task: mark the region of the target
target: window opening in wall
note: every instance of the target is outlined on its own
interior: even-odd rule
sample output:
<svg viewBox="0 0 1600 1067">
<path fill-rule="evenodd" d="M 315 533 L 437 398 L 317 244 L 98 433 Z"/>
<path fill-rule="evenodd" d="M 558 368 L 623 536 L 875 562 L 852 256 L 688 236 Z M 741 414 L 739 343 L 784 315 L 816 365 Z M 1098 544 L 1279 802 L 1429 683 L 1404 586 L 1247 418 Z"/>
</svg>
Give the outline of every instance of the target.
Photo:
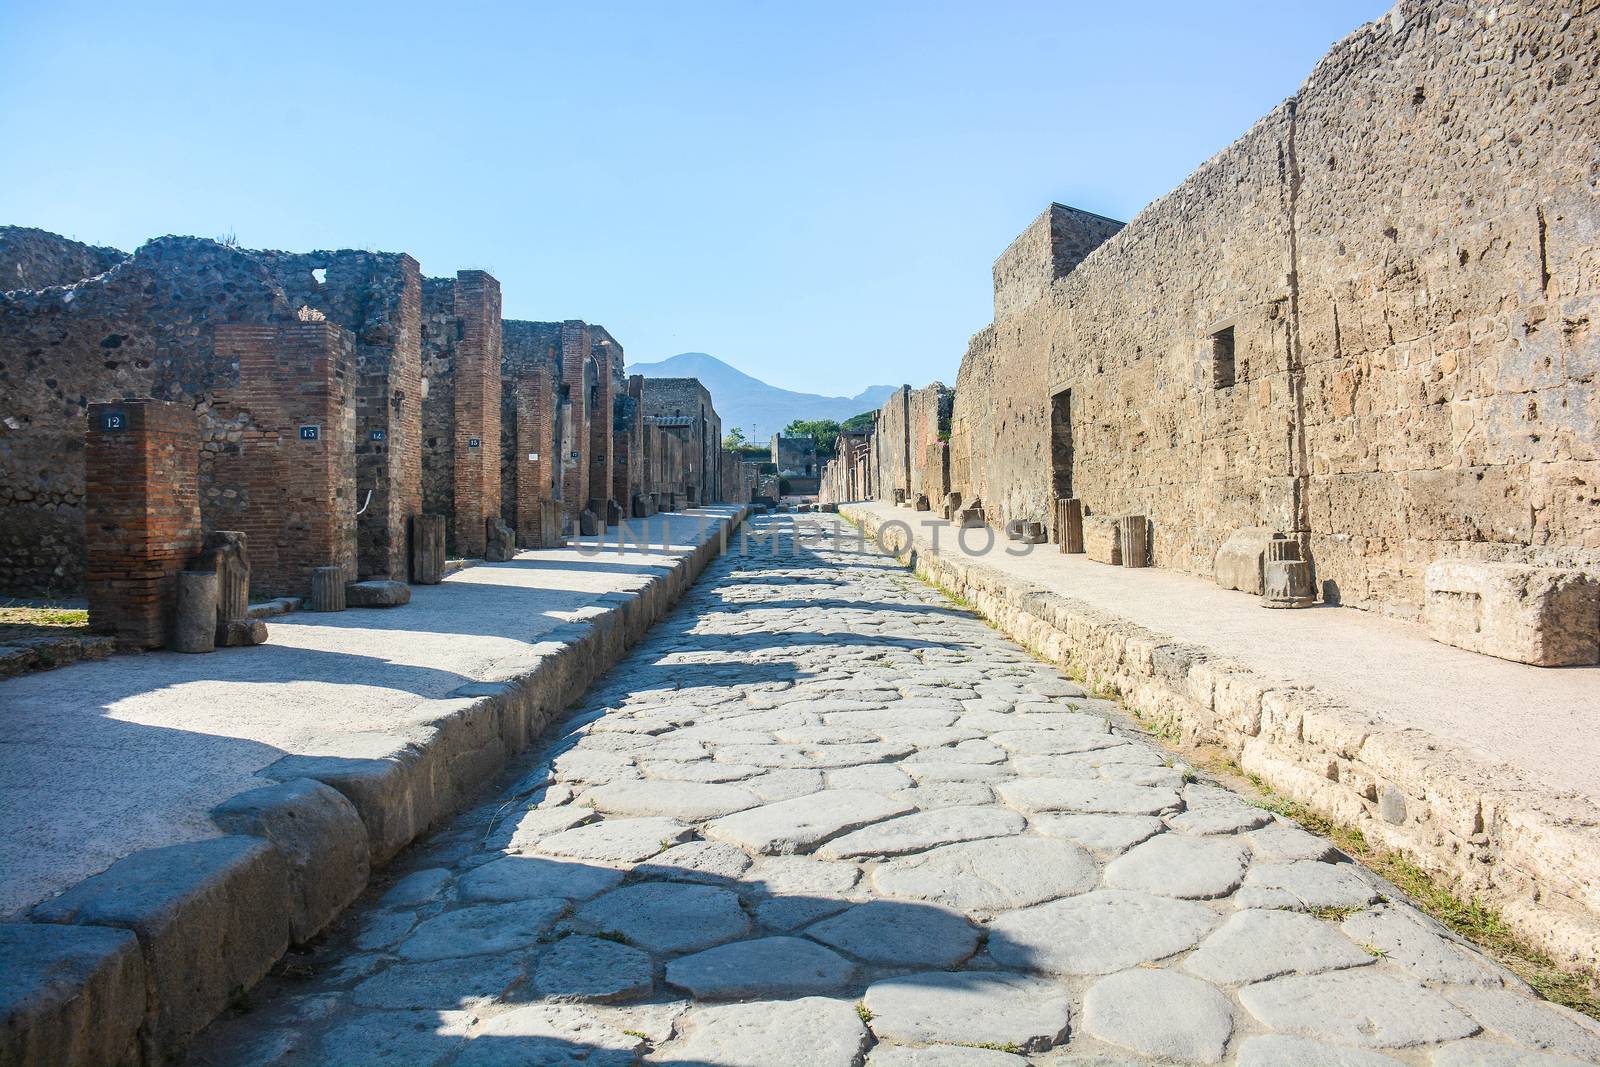
<svg viewBox="0 0 1600 1067">
<path fill-rule="evenodd" d="M 1229 326 L 1211 334 L 1213 386 L 1218 389 L 1232 387 L 1236 382 L 1235 334 L 1233 326 Z"/>
</svg>

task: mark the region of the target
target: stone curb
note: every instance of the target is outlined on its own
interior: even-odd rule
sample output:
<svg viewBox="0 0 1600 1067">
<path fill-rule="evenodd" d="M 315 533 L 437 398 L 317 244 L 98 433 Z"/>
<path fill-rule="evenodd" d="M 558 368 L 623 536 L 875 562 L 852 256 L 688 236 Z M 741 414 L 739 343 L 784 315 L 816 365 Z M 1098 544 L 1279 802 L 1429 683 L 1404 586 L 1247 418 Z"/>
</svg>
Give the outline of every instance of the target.
<svg viewBox="0 0 1600 1067">
<path fill-rule="evenodd" d="M 1218 745 L 1276 790 L 1384 848 L 1409 854 L 1425 871 L 1448 879 L 1460 894 L 1489 902 L 1522 937 L 1541 948 L 1564 970 L 1600 974 L 1600 807 L 1582 796 L 1545 787 L 1514 768 L 1485 763 L 1431 734 L 1386 722 L 1323 694 L 1315 686 L 1284 683 L 1197 645 L 1180 643 L 1084 603 L 966 559 L 917 551 L 898 530 L 884 544 L 876 515 L 844 505 L 842 513 L 920 577 L 958 595 L 1018 641 L 1059 667 L 1118 691 L 1125 703 L 1158 720 L 1177 720 L 1185 740 Z"/>
<path fill-rule="evenodd" d="M 265 975 L 289 947 L 314 937 L 364 890 L 370 872 L 461 807 L 516 753 L 538 740 L 545 728 L 662 617 L 725 546 L 750 509 L 744 508 L 714 525 L 690 552 L 638 592 L 604 594 L 522 653 L 497 663 L 489 679 L 464 685 L 437 702 L 408 731 L 384 735 L 358 757 L 285 756 L 259 773 L 279 783 L 242 792 L 212 810 L 213 820 L 228 836 L 138 851 L 32 909 L 29 922 L 0 923 L 0 1067 L 47 1062 L 65 1067 L 176 1062 L 192 1036 Z"/>
</svg>

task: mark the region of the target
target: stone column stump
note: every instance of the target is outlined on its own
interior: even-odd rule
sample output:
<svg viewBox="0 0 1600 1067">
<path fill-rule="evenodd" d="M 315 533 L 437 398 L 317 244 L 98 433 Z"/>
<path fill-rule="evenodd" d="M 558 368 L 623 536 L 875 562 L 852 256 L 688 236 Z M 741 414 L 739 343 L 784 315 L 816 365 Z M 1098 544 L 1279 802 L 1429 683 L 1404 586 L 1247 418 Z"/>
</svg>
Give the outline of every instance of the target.
<svg viewBox="0 0 1600 1067">
<path fill-rule="evenodd" d="M 1082 501 L 1077 498 L 1058 498 L 1056 509 L 1056 537 L 1062 553 L 1082 554 L 1085 550 L 1084 544 L 1083 513 Z"/>
<path fill-rule="evenodd" d="M 320 612 L 330 612 L 346 610 L 345 569 L 339 565 L 314 567 L 312 575 L 311 609 Z"/>
<path fill-rule="evenodd" d="M 171 646 L 174 651 L 189 653 L 206 653 L 214 651 L 216 646 L 218 603 L 218 575 L 212 571 L 195 571 L 185 570 L 177 575 L 177 605 L 173 637 Z"/>
<path fill-rule="evenodd" d="M 1120 544 L 1121 565 L 1130 568 L 1147 568 L 1150 564 L 1149 521 L 1145 515 L 1128 515 L 1118 520 L 1118 533 Z"/>
<path fill-rule="evenodd" d="M 1311 562 L 1302 559 L 1299 542 L 1288 538 L 1275 538 L 1267 544 L 1267 556 L 1263 573 L 1263 606 L 1270 608 L 1301 608 L 1311 606 L 1315 600 L 1314 577 Z"/>
<path fill-rule="evenodd" d="M 420 514 L 411 516 L 411 544 L 410 548 L 411 580 L 414 584 L 438 584 L 443 580 L 446 557 L 445 537 L 446 533 L 445 517 L 437 514 Z"/>
</svg>

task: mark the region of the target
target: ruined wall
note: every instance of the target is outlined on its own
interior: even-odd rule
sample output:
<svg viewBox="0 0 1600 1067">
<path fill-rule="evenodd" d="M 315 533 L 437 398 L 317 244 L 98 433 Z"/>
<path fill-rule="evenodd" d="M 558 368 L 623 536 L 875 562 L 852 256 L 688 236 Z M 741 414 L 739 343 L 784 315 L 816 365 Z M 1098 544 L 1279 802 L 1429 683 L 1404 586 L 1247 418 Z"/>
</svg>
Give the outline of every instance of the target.
<svg viewBox="0 0 1600 1067">
<path fill-rule="evenodd" d="M 608 500 L 613 499 L 613 474 L 615 459 L 614 435 L 615 431 L 617 384 L 624 364 L 622 348 L 603 327 L 597 325 L 590 328 L 594 378 L 590 388 L 591 429 L 588 454 L 589 472 L 588 476 L 590 505 L 602 525 L 606 522 Z"/>
<path fill-rule="evenodd" d="M 613 449 L 614 457 L 612 498 L 616 501 L 625 519 L 629 516 L 635 496 L 642 496 L 645 490 L 644 453 L 644 378 L 640 374 L 625 378 L 622 390 L 615 400 Z"/>
<path fill-rule="evenodd" d="M 684 447 L 684 461 L 687 466 L 684 499 L 679 500 L 680 507 L 716 502 L 720 497 L 722 423 L 714 408 L 710 394 L 697 378 L 646 378 L 645 383 L 645 410 L 662 428 L 680 434 Z"/>
<path fill-rule="evenodd" d="M 943 383 L 935 382 L 921 389 L 902 386 L 880 409 L 873 433 L 876 490 L 879 499 L 893 500 L 896 490 L 903 491 L 908 501 L 923 493 L 942 497 L 945 490 L 945 460 L 941 446 L 950 437 L 953 394 Z M 933 478 L 926 477 L 929 462 L 937 464 Z"/>
<path fill-rule="evenodd" d="M 484 271 L 464 270 L 452 279 L 426 279 L 422 286 L 424 317 L 422 352 L 423 510 L 447 516 L 448 551 L 455 555 L 482 556 L 486 541 L 485 521 L 501 513 L 501 399 L 502 345 L 499 283 Z"/>
<path fill-rule="evenodd" d="M 1046 295 L 1056 279 L 1063 277 L 1099 245 L 1122 228 L 1123 223 L 1054 202 L 1020 234 L 992 266 L 995 321 L 1011 316 Z"/>
<path fill-rule="evenodd" d="M 68 286 L 102 273 L 127 258 L 127 253 L 113 248 L 89 245 L 36 228 L 0 225 L 0 291 L 41 289 L 54 286 Z"/>
<path fill-rule="evenodd" d="M 561 447 L 559 431 L 561 324 L 507 320 L 502 322 L 502 406 L 501 425 L 502 519 L 516 531 L 520 547 L 538 547 L 549 543 L 561 530 L 546 530 L 544 502 L 559 501 L 561 485 L 558 475 Z"/>
<path fill-rule="evenodd" d="M 1600 559 L 1600 459 L 1595 453 L 1597 337 L 1592 325 L 1600 308 L 1595 144 L 1600 143 L 1596 19 L 1540 2 L 1484 18 L 1442 3 L 1406 4 L 1340 43 L 1298 92 L 1029 303 L 1011 284 L 994 325 L 972 339 L 957 384 L 951 465 L 956 490 L 983 497 L 989 522 L 1052 517 L 1052 396 L 1070 391 L 1071 489 L 1093 513 L 1151 515 L 1155 564 L 1209 576 L 1217 546 L 1235 528 L 1264 525 L 1300 534 L 1312 550 L 1325 598 L 1408 616 L 1419 610 L 1422 570 L 1435 558 L 1464 556 L 1557 562 Z"/>
<path fill-rule="evenodd" d="M 234 447 L 213 456 L 211 483 L 229 487 L 207 510 L 208 527 L 242 531 L 248 536 L 252 593 L 265 596 L 310 596 L 312 570 L 325 566 L 340 566 L 351 580 L 357 574 L 356 492 L 357 462 L 354 439 L 357 427 L 355 342 L 349 331 L 328 321 L 298 321 L 265 325 L 218 325 L 214 338 L 217 358 L 238 367 L 239 382 L 223 402 L 232 415 L 239 439 Z"/>
<path fill-rule="evenodd" d="M 561 323 L 561 364 L 565 393 L 562 411 L 562 439 L 565 446 L 561 456 L 562 497 L 564 512 L 570 525 L 575 531 L 580 513 L 587 508 L 591 495 L 589 482 L 590 466 L 588 456 L 591 445 L 593 412 L 590 405 L 590 393 L 597 373 L 593 360 L 591 336 L 588 325 L 575 319 Z"/>
</svg>

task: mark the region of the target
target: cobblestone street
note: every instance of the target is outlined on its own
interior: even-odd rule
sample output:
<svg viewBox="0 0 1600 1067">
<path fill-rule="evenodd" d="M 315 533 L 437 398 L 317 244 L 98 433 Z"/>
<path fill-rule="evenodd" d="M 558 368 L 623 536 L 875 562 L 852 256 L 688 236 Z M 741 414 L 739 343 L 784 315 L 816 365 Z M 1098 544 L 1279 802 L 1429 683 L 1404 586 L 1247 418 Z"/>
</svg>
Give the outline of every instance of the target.
<svg viewBox="0 0 1600 1067">
<path fill-rule="evenodd" d="M 239 1012 L 211 1026 L 190 1052 L 191 1065 L 705 1065 L 719 1067 L 969 1067 L 1197 1063 L 1308 1067 L 1554 1067 L 1600 1061 L 1600 1026 L 1540 1000 L 1520 980 L 1397 898 L 1398 894 L 1318 838 L 1223 789 L 1129 728 L 1115 702 L 1095 698 L 880 553 L 832 516 L 754 518 L 686 596 L 482 802 L 407 852 L 313 951 L 291 956 Z"/>
</svg>

